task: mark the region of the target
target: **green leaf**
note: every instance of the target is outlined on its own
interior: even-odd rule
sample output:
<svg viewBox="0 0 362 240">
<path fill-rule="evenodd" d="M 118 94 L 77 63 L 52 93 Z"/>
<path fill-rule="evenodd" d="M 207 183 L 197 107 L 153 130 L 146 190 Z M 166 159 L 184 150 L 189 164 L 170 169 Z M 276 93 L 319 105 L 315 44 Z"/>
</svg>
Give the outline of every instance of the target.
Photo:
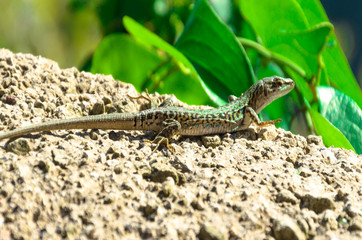
<svg viewBox="0 0 362 240">
<path fill-rule="evenodd" d="M 335 33 L 332 33 L 328 39 L 328 43 L 326 48 L 322 54 L 323 60 L 328 77 L 332 85 L 349 96 L 357 103 L 360 108 L 362 108 L 362 92 L 354 76 L 347 60 L 342 50 L 340 45 L 337 40 Z M 297 0 L 304 12 L 310 24 L 314 25 L 322 22 L 329 21 L 327 16 L 319 0 Z"/>
<path fill-rule="evenodd" d="M 287 44 L 288 42 L 300 54 L 291 55 L 288 57 L 294 57 L 294 58 L 299 56 L 303 57 L 304 64 L 300 59 L 301 66 L 308 67 L 309 72 L 313 73 L 317 72 L 319 67 L 320 61 L 320 56 L 327 42 L 327 39 L 333 28 L 332 24 L 325 22 L 314 26 L 306 30 L 289 31 L 282 34 L 283 38 L 282 41 Z M 279 53 L 281 53 L 285 56 L 287 56 L 287 52 L 281 49 L 280 49 Z"/>
<path fill-rule="evenodd" d="M 331 24 L 330 24 L 322 6 L 318 0 L 281 0 L 277 1 L 261 0 L 240 0 L 240 9 L 243 15 L 251 24 L 264 45 L 273 52 L 281 54 L 291 60 L 305 70 L 309 79 L 314 75 L 323 83 L 329 82 L 333 85 L 356 101 L 360 108 L 362 108 L 362 93 L 343 53 L 336 39 L 335 34 L 328 34 L 333 29 Z M 300 91 L 310 100 L 314 93 L 305 86 Z M 293 76 L 297 82 L 298 88 L 300 88 L 300 82 L 304 79 Z M 287 70 L 288 74 L 292 76 L 291 70 Z M 300 34 L 294 35 L 299 32 Z"/>
<path fill-rule="evenodd" d="M 350 68 L 347 60 L 340 47 L 338 43 L 333 39 L 335 36 L 331 40 L 335 43 L 325 49 L 327 50 L 322 54 L 326 68 L 327 73 L 329 80 L 333 86 L 337 88 L 341 91 L 348 95 L 357 103 L 360 108 L 362 108 L 362 92 Z"/>
<path fill-rule="evenodd" d="M 231 94 L 238 95 L 248 89 L 256 80 L 253 74 L 250 63 L 244 50 L 233 33 L 228 28 L 225 24 L 221 22 L 206 0 L 196 0 L 193 10 L 181 35 L 175 44 L 176 48 L 186 56 L 190 60 L 197 71 L 202 78 L 204 86 L 209 90 L 208 93 L 214 95 L 214 98 L 219 97 L 218 105 L 226 102 L 227 97 Z"/>
<path fill-rule="evenodd" d="M 155 34 L 151 32 L 131 18 L 126 15 L 123 19 L 124 26 L 131 35 L 140 42 L 141 42 L 147 45 L 155 47 L 164 51 L 169 55 L 177 60 L 180 67 L 184 72 L 184 73 L 197 75 L 197 74 L 192 65 L 184 55 L 171 45 Z"/>
<path fill-rule="evenodd" d="M 286 32 L 300 30 L 307 30 L 307 21 L 302 10 L 295 1 L 285 0 L 274 1 L 264 0 L 241 0 L 239 5 L 242 15 L 250 22 L 257 34 L 261 39 L 264 46 L 272 47 L 281 43 L 280 36 Z"/>
<path fill-rule="evenodd" d="M 181 100 L 186 102 L 190 104 L 204 104 L 209 103 L 209 98 L 206 94 L 203 87 L 200 76 L 198 74 L 191 63 L 189 61 L 182 53 L 155 34 L 151 32 L 131 18 L 126 16 L 123 19 L 124 26 L 131 35 L 140 42 L 148 46 L 151 46 L 164 51 L 166 53 L 173 59 L 184 75 L 176 81 L 172 75 L 166 79 L 160 84 L 160 88 L 156 89 L 162 93 L 173 93 Z M 179 91 L 181 88 L 185 90 L 181 92 Z M 196 99 L 195 96 L 199 96 Z M 182 75 L 176 74 L 178 76 Z M 213 101 L 216 99 L 212 99 Z"/>
<path fill-rule="evenodd" d="M 343 133 L 347 138 L 354 148 L 358 154 L 362 154 L 362 145 L 361 141 L 362 131 L 362 111 L 354 101 L 349 97 L 343 93 L 333 88 L 329 87 L 318 87 L 317 90 L 319 101 L 319 106 L 321 115 L 323 116 Z"/>
<path fill-rule="evenodd" d="M 343 134 L 325 118 L 319 113 L 311 108 L 307 100 L 305 99 L 304 99 L 308 109 L 308 111 L 312 119 L 314 127 L 318 135 L 322 137 L 323 143 L 328 147 L 332 146 L 336 147 L 343 148 L 355 151 L 351 144 Z"/>
<path fill-rule="evenodd" d="M 126 34 L 113 34 L 108 36 L 101 42 L 96 51 L 93 58 L 91 73 L 97 73 L 110 74 L 116 79 L 126 82 L 132 83 L 139 92 L 144 91 L 145 84 L 150 77 L 150 73 L 154 71 L 160 65 L 165 62 L 165 58 L 158 55 L 156 50 L 146 46 L 138 42 Z M 171 93 L 178 94 L 179 99 L 187 103 L 200 104 L 205 104 L 209 103 L 209 98 L 203 90 L 200 83 L 191 78 L 190 75 L 186 75 L 179 71 L 168 76 L 164 82 L 161 82 L 158 91 L 161 93 Z M 159 79 L 162 72 L 158 73 L 154 73 L 151 77 L 154 79 Z M 185 84 L 180 84 L 181 81 Z"/>
<path fill-rule="evenodd" d="M 163 59 L 157 55 L 156 51 L 152 49 L 144 47 L 144 45 L 138 43 L 127 34 L 112 34 L 105 37 L 96 50 L 93 57 L 91 72 L 96 73 L 111 74 L 116 79 L 126 82 L 132 83 L 139 92 L 143 91 L 142 87 L 148 75 Z"/>
<path fill-rule="evenodd" d="M 316 75 L 321 67 L 321 62 L 320 55 L 326 44 L 328 36 L 333 28 L 331 24 L 326 22 L 311 26 L 308 22 L 303 12 L 299 5 L 296 1 L 286 0 L 275 1 L 261 0 L 251 0 L 249 1 L 241 1 L 240 8 L 244 16 L 249 20 L 265 46 L 271 51 L 286 57 L 294 62 L 304 69 L 309 79 L 314 75 Z"/>
</svg>

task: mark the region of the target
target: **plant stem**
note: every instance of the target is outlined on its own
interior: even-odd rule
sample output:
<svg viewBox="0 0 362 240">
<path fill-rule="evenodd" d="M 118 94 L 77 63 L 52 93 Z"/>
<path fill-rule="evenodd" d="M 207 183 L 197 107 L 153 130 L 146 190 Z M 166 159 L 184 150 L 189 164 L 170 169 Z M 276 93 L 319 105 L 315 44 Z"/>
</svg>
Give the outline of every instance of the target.
<svg viewBox="0 0 362 240">
<path fill-rule="evenodd" d="M 266 58 L 270 59 L 283 66 L 287 66 L 288 67 L 294 71 L 299 75 L 304 78 L 306 78 L 306 74 L 304 70 L 290 60 L 286 58 L 285 57 L 271 51 L 260 44 L 254 41 L 244 38 L 238 37 L 239 42 L 245 47 L 249 47 L 255 49 L 258 53 Z"/>
</svg>

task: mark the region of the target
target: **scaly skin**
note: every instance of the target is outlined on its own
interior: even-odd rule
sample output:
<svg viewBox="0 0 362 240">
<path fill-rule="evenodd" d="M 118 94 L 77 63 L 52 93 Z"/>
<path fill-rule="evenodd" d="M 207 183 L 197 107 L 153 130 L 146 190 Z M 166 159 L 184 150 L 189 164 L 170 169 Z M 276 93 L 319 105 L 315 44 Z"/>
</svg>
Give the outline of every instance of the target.
<svg viewBox="0 0 362 240">
<path fill-rule="evenodd" d="M 248 128 L 252 122 L 261 127 L 273 124 L 281 120 L 275 120 L 263 122 L 259 120 L 257 115 L 263 108 L 276 99 L 283 96 L 289 92 L 294 88 L 294 82 L 290 79 L 286 79 L 274 76 L 260 80 L 249 88 L 247 92 L 238 98 L 230 95 L 228 104 L 208 110 L 193 110 L 185 108 L 170 106 L 166 106 L 150 109 L 136 113 L 119 113 L 103 115 L 96 115 L 69 119 L 50 121 L 21 128 L 0 134 L 0 140 L 8 138 L 15 138 L 29 133 L 54 130 L 71 129 L 103 129 L 126 130 L 152 130 L 159 133 L 153 143 L 157 143 L 157 148 L 161 142 L 166 143 L 169 149 L 174 149 L 168 143 L 169 139 L 178 134 L 183 135 L 198 135 L 219 134 L 238 131 Z M 141 96 L 136 98 L 144 98 L 151 101 L 147 92 L 147 97 Z"/>
</svg>

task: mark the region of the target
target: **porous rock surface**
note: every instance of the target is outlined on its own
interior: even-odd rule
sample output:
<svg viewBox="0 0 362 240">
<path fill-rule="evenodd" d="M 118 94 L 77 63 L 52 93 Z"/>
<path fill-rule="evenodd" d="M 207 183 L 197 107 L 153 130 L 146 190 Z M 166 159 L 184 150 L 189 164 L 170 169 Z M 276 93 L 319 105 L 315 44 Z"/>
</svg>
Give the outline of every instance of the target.
<svg viewBox="0 0 362 240">
<path fill-rule="evenodd" d="M 154 147 L 142 139 L 152 140 L 155 133 L 139 131 L 63 130 L 32 134 L 20 138 L 10 143 L 6 140 L 0 141 L 0 239 L 225 239 L 362 239 L 362 198 L 361 157 L 348 150 L 336 148 L 326 148 L 319 137 L 311 136 L 305 138 L 272 126 L 261 130 L 255 127 L 237 133 L 206 137 L 182 137 L 172 143 L 176 151 L 172 154 L 162 147 L 150 155 Z M 138 112 L 147 101 L 129 99 L 126 95 L 138 96 L 133 86 L 114 80 L 111 76 L 93 75 L 73 68 L 63 70 L 53 61 L 27 54 L 14 54 L 2 48 L 0 55 L 0 132 L 48 120 L 115 112 Z M 160 102 L 167 96 L 152 95 Z M 185 106 L 176 100 L 176 105 Z"/>
</svg>

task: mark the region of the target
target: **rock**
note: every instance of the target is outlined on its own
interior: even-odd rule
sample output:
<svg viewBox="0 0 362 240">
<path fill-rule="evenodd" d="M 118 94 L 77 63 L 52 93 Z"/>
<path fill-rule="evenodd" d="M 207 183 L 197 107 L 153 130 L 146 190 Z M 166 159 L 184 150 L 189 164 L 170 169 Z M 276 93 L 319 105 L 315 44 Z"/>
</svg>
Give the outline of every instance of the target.
<svg viewBox="0 0 362 240">
<path fill-rule="evenodd" d="M 77 87 L 74 81 L 70 81 L 70 78 L 69 80 L 67 79 L 69 81 L 65 82 L 63 80 L 60 85 L 61 90 L 66 94 L 75 94 L 77 91 L 76 87 Z"/>
<path fill-rule="evenodd" d="M 115 159 L 110 159 L 112 160 L 107 160 L 106 163 L 106 165 L 110 167 L 114 167 L 120 164 L 120 161 Z"/>
<path fill-rule="evenodd" d="M 81 93 L 85 93 L 89 90 L 90 86 L 91 85 L 87 82 L 84 82 L 77 84 L 76 88 L 77 92 Z"/>
<path fill-rule="evenodd" d="M 37 108 L 45 109 L 46 108 L 44 103 L 38 100 L 38 102 L 37 100 L 34 104 L 34 107 Z"/>
<path fill-rule="evenodd" d="M 11 196 L 14 191 L 14 186 L 12 184 L 8 183 L 9 184 L 3 184 L 0 189 L 0 195 L 1 195 L 6 198 L 7 197 Z"/>
<path fill-rule="evenodd" d="M 298 225 L 305 235 L 308 236 L 310 227 L 307 221 L 308 220 L 303 219 L 305 218 L 299 217 L 298 216 L 297 223 Z"/>
<path fill-rule="evenodd" d="M 184 174 L 179 172 L 173 167 L 169 165 L 157 162 L 151 166 L 151 174 L 149 175 L 144 173 L 143 176 L 145 177 L 149 177 L 152 181 L 159 182 L 164 182 L 168 177 L 172 177 L 174 180 L 176 184 L 182 184 L 185 180 Z"/>
<path fill-rule="evenodd" d="M 307 143 L 310 144 L 314 144 L 318 146 L 323 146 L 323 142 L 321 137 L 319 136 L 312 135 L 308 135 L 306 139 L 307 139 Z"/>
<path fill-rule="evenodd" d="M 91 111 L 90 110 L 90 115 L 96 115 L 103 114 L 105 111 L 105 105 L 103 101 L 99 101 L 95 103 Z"/>
<path fill-rule="evenodd" d="M 357 216 L 352 219 L 348 228 L 349 231 L 362 231 L 362 216 Z"/>
<path fill-rule="evenodd" d="M 142 163 L 137 166 L 137 172 L 145 178 L 148 178 L 152 173 L 152 169 L 148 163 Z"/>
<path fill-rule="evenodd" d="M 6 145 L 6 150 L 14 153 L 20 155 L 25 155 L 30 152 L 31 148 L 30 147 L 27 139 L 21 138 L 19 138 L 15 140 Z"/>
<path fill-rule="evenodd" d="M 293 204 L 296 204 L 297 203 L 297 199 L 290 191 L 283 189 L 284 190 L 280 190 L 282 191 L 278 193 L 277 198 L 276 197 L 277 202 L 289 202 Z"/>
<path fill-rule="evenodd" d="M 194 199 L 191 203 L 191 205 L 194 209 L 199 210 L 201 211 L 205 209 L 205 205 L 202 200 L 198 199 Z"/>
<path fill-rule="evenodd" d="M 100 176 L 99 175 L 97 172 L 94 171 L 90 173 L 90 177 L 96 180 L 99 179 Z"/>
<path fill-rule="evenodd" d="M 104 96 L 102 99 L 102 100 L 105 106 L 106 105 L 113 103 L 112 102 L 111 98 L 108 96 Z"/>
<path fill-rule="evenodd" d="M 64 138 L 56 134 L 42 134 L 34 140 L 26 138 L 32 150 L 24 155 L 15 154 L 4 150 L 7 140 L 0 141 L 0 239 L 158 239 L 293 239 L 361 239 L 361 208 L 362 156 L 341 148 L 323 147 L 320 137 L 308 137 L 308 143 L 305 138 L 279 128 L 269 127 L 261 130 L 253 124 L 250 128 L 235 133 L 219 134 L 223 144 L 213 149 L 211 143 L 207 148 L 201 143 L 201 137 L 182 138 L 172 143 L 176 148 L 172 155 L 158 149 L 149 158 L 150 148 L 141 142 L 151 136 L 150 132 L 110 130 L 75 131 Z M 0 133 L 5 132 L 25 122 L 40 122 L 44 120 L 72 118 L 87 115 L 97 102 L 103 102 L 106 111 L 137 112 L 146 100 L 131 101 L 127 95 L 138 96 L 134 86 L 114 80 L 111 76 L 81 72 L 75 69 L 60 69 L 55 62 L 26 54 L 14 54 L 0 48 Z M 207 106 L 188 106 L 177 101 L 176 106 L 206 110 Z M 16 96 L 16 105 L 5 103 L 8 95 Z M 152 98 L 159 102 L 165 97 L 152 94 Z M 74 85 L 77 93 L 71 93 Z M 70 83 L 62 86 L 61 82 Z"/>
<path fill-rule="evenodd" d="M 278 134 L 275 127 L 266 127 L 268 128 L 264 128 L 258 133 L 258 137 L 262 139 L 263 140 L 269 141 L 273 141 L 278 135 Z"/>
<path fill-rule="evenodd" d="M 347 192 L 343 189 L 339 189 L 336 196 L 337 200 L 342 201 L 348 196 L 348 192 Z"/>
<path fill-rule="evenodd" d="M 241 212 L 240 219 L 238 220 L 246 222 L 250 222 L 250 226 L 251 226 L 255 229 L 263 229 L 265 224 L 262 221 L 258 215 L 258 214 L 252 211 L 248 210 L 244 211 L 246 212 Z M 240 208 L 240 211 L 242 211 L 242 208 Z"/>
<path fill-rule="evenodd" d="M 351 203 L 347 203 L 345 208 L 345 212 L 352 218 L 353 218 L 359 215 L 362 215 L 362 211 L 353 206 Z"/>
<path fill-rule="evenodd" d="M 5 99 L 5 103 L 11 105 L 15 105 L 17 102 L 17 98 L 13 95 L 7 95 Z"/>
<path fill-rule="evenodd" d="M 143 213 L 145 217 L 149 218 L 151 215 L 156 214 L 157 214 L 158 206 L 156 202 L 152 200 L 148 201 L 146 205 L 141 206 L 141 210 Z"/>
<path fill-rule="evenodd" d="M 167 176 L 166 181 L 163 182 L 162 187 L 162 191 L 165 195 L 166 196 L 171 196 L 173 194 L 175 186 L 175 182 L 173 178 L 172 177 L 168 177 Z"/>
<path fill-rule="evenodd" d="M 291 149 L 288 153 L 287 158 L 286 156 L 286 161 L 291 163 L 294 164 L 295 164 L 295 163 L 299 156 L 302 156 L 303 154 L 300 149 L 296 148 Z"/>
<path fill-rule="evenodd" d="M 338 227 L 337 217 L 335 215 L 333 211 L 329 210 L 325 210 L 325 211 L 322 218 L 322 225 L 326 227 L 331 230 L 336 230 Z"/>
<path fill-rule="evenodd" d="M 300 175 L 303 177 L 309 177 L 313 174 L 312 173 L 308 168 L 304 167 L 303 166 L 300 170 Z"/>
<path fill-rule="evenodd" d="M 195 167 L 194 166 L 194 161 L 193 163 L 191 158 L 190 160 L 190 153 L 188 156 L 178 157 L 180 156 L 175 156 L 175 159 L 173 163 L 172 164 L 176 169 L 181 170 L 181 172 L 185 173 L 193 172 Z"/>
<path fill-rule="evenodd" d="M 288 216 L 285 215 L 281 217 L 274 220 L 273 219 L 273 224 L 272 229 L 275 239 L 280 240 L 304 240 L 307 238 L 306 236 L 301 230 L 298 225 L 293 219 Z"/>
<path fill-rule="evenodd" d="M 221 140 L 219 135 L 215 135 L 213 136 L 202 136 L 202 141 L 204 146 L 207 147 L 212 147 L 214 148 L 220 145 L 221 144 Z"/>
<path fill-rule="evenodd" d="M 327 149 L 322 149 L 321 152 L 322 155 L 325 160 L 325 162 L 330 164 L 334 164 L 338 161 L 337 160 L 334 154 L 331 150 L 332 149 L 325 148 Z"/>
<path fill-rule="evenodd" d="M 64 150 L 60 149 L 52 149 L 52 151 L 53 161 L 54 165 L 59 166 L 64 169 L 66 169 L 69 164 L 70 164 L 71 158 Z"/>
<path fill-rule="evenodd" d="M 210 224 L 205 224 L 203 225 L 202 225 L 199 232 L 198 237 L 201 240 L 221 240 L 226 239 L 226 237 L 224 233 L 219 229 L 219 226 L 217 226 Z"/>
<path fill-rule="evenodd" d="M 328 197 L 320 196 L 315 196 L 310 194 L 306 194 L 306 195 L 302 197 L 302 202 L 301 207 L 303 208 L 307 208 L 311 210 L 312 210 L 318 214 L 328 209 L 334 210 L 335 208 L 334 202 Z"/>
</svg>

